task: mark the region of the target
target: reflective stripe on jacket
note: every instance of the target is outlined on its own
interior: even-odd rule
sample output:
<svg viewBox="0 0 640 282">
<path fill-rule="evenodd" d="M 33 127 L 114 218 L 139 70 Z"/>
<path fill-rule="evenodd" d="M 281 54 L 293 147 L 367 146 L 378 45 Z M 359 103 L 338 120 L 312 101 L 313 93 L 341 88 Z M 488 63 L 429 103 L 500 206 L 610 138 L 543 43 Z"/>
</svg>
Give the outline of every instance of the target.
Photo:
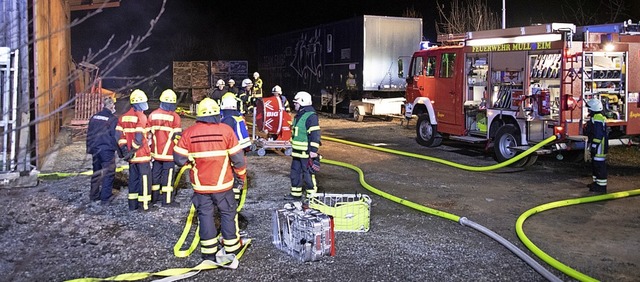
<svg viewBox="0 0 640 282">
<path fill-rule="evenodd" d="M 246 173 L 246 166 L 242 149 L 238 144 L 235 134 L 231 128 L 225 124 L 198 122 L 186 129 L 178 143 L 174 148 L 174 153 L 175 161 L 180 165 L 184 165 L 183 160 L 187 159 L 191 162 L 192 166 L 190 174 L 192 185 L 196 193 L 216 193 L 226 191 L 231 189 L 234 181 L 233 171 L 244 180 Z"/>
<path fill-rule="evenodd" d="M 143 112 L 137 112 L 132 108 L 120 117 L 116 129 L 120 134 L 118 145 L 121 146 L 126 145 L 129 150 L 136 150 L 134 157 L 128 162 L 133 163 L 140 163 L 149 162 L 151 159 L 150 149 L 147 140 L 147 134 L 149 130 L 147 126 L 147 118 Z"/>
<path fill-rule="evenodd" d="M 320 129 L 317 116 L 311 106 L 306 106 L 300 109 L 293 122 L 291 142 L 292 146 L 292 156 L 300 158 L 309 158 L 309 152 L 317 152 L 320 145 Z"/>
<path fill-rule="evenodd" d="M 148 120 L 150 129 L 152 136 L 151 152 L 154 159 L 162 161 L 173 161 L 173 149 L 174 145 L 173 141 L 175 137 L 181 133 L 181 117 L 172 111 L 167 111 L 159 108 L 152 112 L 149 116 Z"/>
</svg>

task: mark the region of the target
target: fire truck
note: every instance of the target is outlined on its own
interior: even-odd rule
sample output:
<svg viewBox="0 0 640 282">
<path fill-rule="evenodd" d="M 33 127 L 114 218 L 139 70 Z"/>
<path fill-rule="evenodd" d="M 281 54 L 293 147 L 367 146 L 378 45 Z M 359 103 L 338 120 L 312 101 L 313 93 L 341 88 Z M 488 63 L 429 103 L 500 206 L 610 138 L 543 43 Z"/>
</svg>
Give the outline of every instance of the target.
<svg viewBox="0 0 640 282">
<path fill-rule="evenodd" d="M 484 144 L 487 150 L 493 151 L 495 160 L 502 163 L 553 135 L 559 138 L 511 165 L 521 167 L 534 164 L 540 154 L 555 154 L 558 159 L 585 159 L 587 138 L 583 133 L 583 126 L 589 118 L 585 102 L 590 99 L 602 99 L 611 139 L 640 134 L 640 105 L 637 100 L 640 89 L 640 24 L 630 22 L 580 27 L 566 23 L 553 23 L 496 30 L 476 31 L 458 35 L 443 35 L 438 37 L 439 46 L 427 45 L 414 53 L 406 70 L 407 76 L 403 75 L 404 62 L 399 59 L 398 72 L 407 80 L 405 114 L 407 118 L 417 117 L 416 132 L 418 144 L 429 147 L 439 146 L 444 138 L 471 143 Z"/>
</svg>

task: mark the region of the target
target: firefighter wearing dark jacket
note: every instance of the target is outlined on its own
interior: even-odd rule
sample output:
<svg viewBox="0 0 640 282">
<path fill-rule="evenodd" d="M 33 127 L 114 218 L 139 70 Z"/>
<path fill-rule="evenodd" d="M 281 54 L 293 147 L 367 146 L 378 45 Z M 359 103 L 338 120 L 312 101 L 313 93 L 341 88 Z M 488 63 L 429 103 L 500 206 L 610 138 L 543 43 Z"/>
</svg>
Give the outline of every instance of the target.
<svg viewBox="0 0 640 282">
<path fill-rule="evenodd" d="M 175 166 L 173 156 L 173 148 L 179 138 L 182 131 L 181 124 L 181 119 L 179 115 L 175 113 L 177 96 L 174 91 L 170 89 L 166 89 L 160 96 L 160 107 L 152 112 L 149 116 L 148 120 L 152 138 L 151 141 L 151 155 L 153 159 L 152 172 L 152 202 L 161 201 L 163 206 L 178 206 L 178 203 L 174 201 L 175 193 L 173 185 L 174 179 L 174 170 Z"/>
<path fill-rule="evenodd" d="M 233 130 L 238 141 L 238 143 L 243 153 L 248 150 L 251 145 L 251 141 L 246 124 L 245 120 L 241 113 L 237 109 L 238 101 L 234 94 L 229 92 L 222 97 L 222 102 L 220 106 L 221 110 L 221 122 L 230 126 Z M 234 175 L 234 182 L 233 191 L 236 199 L 240 204 L 241 197 L 246 197 L 246 191 L 243 190 L 244 182 L 236 175 Z M 241 206 L 237 209 L 240 210 Z"/>
<path fill-rule="evenodd" d="M 112 199 L 112 191 L 116 165 L 115 158 L 115 152 L 119 150 L 116 135 L 116 129 L 118 118 L 114 115 L 115 111 L 115 105 L 112 97 L 107 97 L 102 100 L 103 105 L 103 109 L 91 117 L 89 121 L 86 142 L 86 152 L 92 155 L 92 165 L 93 173 L 91 179 L 90 200 L 94 201 L 101 200 L 101 204 L 109 204 Z"/>
<path fill-rule="evenodd" d="M 120 117 L 117 127 L 116 127 L 119 139 L 118 144 L 125 158 L 129 163 L 129 182 L 128 180 L 129 193 L 128 198 L 129 210 L 135 210 L 141 207 L 145 211 L 149 209 L 149 205 L 151 201 L 151 167 L 150 163 L 151 159 L 151 153 L 147 138 L 148 129 L 147 118 L 143 112 L 148 109 L 147 96 L 142 90 L 136 89 L 131 93 L 130 97 L 131 109 Z"/>
<path fill-rule="evenodd" d="M 312 105 L 311 95 L 303 91 L 296 94 L 293 101 L 295 109 L 297 112 L 292 124 L 292 135 L 291 139 L 292 153 L 292 160 L 290 173 L 291 185 L 291 189 L 290 194 L 287 194 L 285 198 L 289 200 L 300 200 L 303 194 L 303 184 L 305 185 L 307 196 L 317 192 L 317 186 L 315 176 L 315 172 L 310 161 L 319 159 L 318 151 L 319 149 L 321 136 L 318 117 Z"/>
<path fill-rule="evenodd" d="M 589 187 L 589 191 L 597 193 L 607 193 L 607 178 L 606 155 L 608 151 L 608 132 L 606 122 L 606 118 L 602 113 L 603 107 L 602 102 L 598 99 L 592 99 L 586 102 L 591 119 L 586 124 L 585 129 L 585 133 L 588 137 L 590 147 L 590 151 L 592 163 L 592 174 L 593 182 L 587 186 Z"/>
<path fill-rule="evenodd" d="M 192 201 L 197 211 L 198 216 L 201 251 L 203 259 L 215 261 L 216 253 L 220 255 L 237 253 L 242 249 L 242 244 L 237 227 L 238 225 L 236 207 L 236 203 L 232 189 L 235 172 L 244 182 L 246 178 L 246 169 L 245 158 L 232 129 L 227 125 L 220 123 L 220 109 L 216 102 L 209 98 L 205 98 L 198 106 L 196 123 L 185 130 L 174 150 L 174 160 L 179 167 L 188 163 L 192 166 L 190 173 L 190 180 L 194 190 Z M 220 225 L 223 247 L 219 249 L 219 236 L 214 221 L 215 206 L 220 214 Z"/>
</svg>

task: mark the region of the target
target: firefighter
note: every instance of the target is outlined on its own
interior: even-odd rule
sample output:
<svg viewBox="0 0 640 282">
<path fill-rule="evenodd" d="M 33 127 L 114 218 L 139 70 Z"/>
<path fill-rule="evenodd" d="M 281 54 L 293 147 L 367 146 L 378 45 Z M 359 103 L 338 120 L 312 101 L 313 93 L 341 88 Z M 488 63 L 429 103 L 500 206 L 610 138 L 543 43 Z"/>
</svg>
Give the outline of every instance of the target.
<svg viewBox="0 0 640 282">
<path fill-rule="evenodd" d="M 278 96 L 279 100 L 280 100 L 284 110 L 287 112 L 289 112 L 291 111 L 289 103 L 285 96 L 282 95 L 282 90 L 280 86 L 278 85 L 277 85 L 273 87 L 271 92 L 274 96 Z"/>
<path fill-rule="evenodd" d="M 179 138 L 182 131 L 181 126 L 181 119 L 179 115 L 175 113 L 177 96 L 175 92 L 171 89 L 165 89 L 160 96 L 160 106 L 150 114 L 148 120 L 152 138 L 151 147 L 151 155 L 153 159 L 152 172 L 152 202 L 155 203 L 161 201 L 162 205 L 176 207 L 180 205 L 173 199 L 175 199 L 176 192 L 173 187 L 175 166 L 173 158 L 173 148 Z"/>
<path fill-rule="evenodd" d="M 147 96 L 141 89 L 135 89 L 130 96 L 130 102 L 131 106 L 130 110 L 120 117 L 116 128 L 119 145 L 125 160 L 129 162 L 129 178 L 128 183 L 129 191 L 128 200 L 129 210 L 135 210 L 141 208 L 146 211 L 150 209 L 151 195 L 151 154 L 147 136 L 148 131 L 147 124 L 147 118 L 143 112 L 148 109 Z"/>
<path fill-rule="evenodd" d="M 227 91 L 230 92 L 235 93 L 233 94 L 238 95 L 239 91 L 238 87 L 236 86 L 235 85 L 235 81 L 233 79 L 229 79 L 227 83 L 228 83 Z"/>
<path fill-rule="evenodd" d="M 315 172 L 319 169 L 319 157 L 318 152 L 320 145 L 321 134 L 318 117 L 312 105 L 312 99 L 309 93 L 302 91 L 296 94 L 293 101 L 294 107 L 297 112 L 292 124 L 293 124 L 291 141 L 292 149 L 292 160 L 290 173 L 291 185 L 290 193 L 284 197 L 288 200 L 301 200 L 303 193 L 303 183 L 306 187 L 306 194 L 309 196 L 317 192 L 317 185 L 315 176 Z"/>
<path fill-rule="evenodd" d="M 120 154 L 116 137 L 116 128 L 118 119 L 114 114 L 116 113 L 114 100 L 110 97 L 105 97 L 102 102 L 104 108 L 90 118 L 88 125 L 86 144 L 86 152 L 92 155 L 92 165 L 93 173 L 91 179 L 90 200 L 95 201 L 101 200 L 101 204 L 109 204 L 114 196 L 112 192 L 116 166 L 115 157 L 116 150 Z"/>
<path fill-rule="evenodd" d="M 242 181 L 246 181 L 246 169 L 245 158 L 232 129 L 228 126 L 220 123 L 220 109 L 217 103 L 209 98 L 205 98 L 199 105 L 195 124 L 186 129 L 174 150 L 174 160 L 178 166 L 183 166 L 189 162 L 192 167 L 190 171 L 190 180 L 194 190 L 192 201 L 197 210 L 201 250 L 204 259 L 215 261 L 216 255 L 235 254 L 241 250 L 242 245 L 237 228 L 238 224 L 236 208 L 236 203 L 232 189 L 235 172 Z M 217 206 L 220 216 L 220 225 L 223 247 L 219 249 L 219 236 L 214 221 L 214 211 Z"/>
<path fill-rule="evenodd" d="M 220 79 L 219 79 L 216 84 L 216 86 L 212 91 L 209 97 L 214 100 L 219 104 L 224 93 L 225 94 L 227 92 L 224 80 Z"/>
<path fill-rule="evenodd" d="M 237 138 L 240 147 L 243 153 L 249 150 L 251 142 L 245 120 L 241 113 L 237 109 L 238 101 L 234 94 L 229 92 L 223 96 L 221 107 L 221 122 L 230 126 L 233 130 Z M 234 174 L 234 182 L 233 191 L 236 199 L 239 203 L 243 193 L 243 189 L 244 183 L 238 176 Z"/>
<path fill-rule="evenodd" d="M 263 82 L 258 72 L 254 72 L 253 77 L 254 77 L 253 86 L 253 94 L 255 99 L 261 99 L 263 94 L 262 89 Z"/>
<path fill-rule="evenodd" d="M 584 132 L 588 136 L 588 140 L 590 145 L 590 152 L 592 163 L 592 173 L 593 183 L 586 185 L 589 187 L 589 191 L 600 194 L 607 192 L 607 178 L 606 155 L 608 151 L 608 131 L 606 123 L 606 117 L 602 114 L 603 108 L 602 102 L 598 99 L 592 99 L 587 101 L 587 106 L 590 118 L 590 120 L 586 123 Z"/>
<path fill-rule="evenodd" d="M 244 112 L 241 108 L 240 110 L 242 114 L 248 113 L 252 113 L 253 111 L 254 106 L 252 104 L 252 98 L 253 82 L 248 77 L 241 82 L 242 89 L 240 89 L 238 96 L 238 98 L 242 100 L 244 105 Z"/>
</svg>

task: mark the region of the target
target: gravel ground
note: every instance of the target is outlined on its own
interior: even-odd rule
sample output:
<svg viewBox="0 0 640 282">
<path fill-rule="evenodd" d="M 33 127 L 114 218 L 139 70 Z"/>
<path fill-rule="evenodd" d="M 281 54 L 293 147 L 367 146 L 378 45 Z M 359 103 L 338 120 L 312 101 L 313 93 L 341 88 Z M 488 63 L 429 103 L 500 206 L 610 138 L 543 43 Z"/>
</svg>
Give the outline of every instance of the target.
<svg viewBox="0 0 640 282">
<path fill-rule="evenodd" d="M 187 281 L 210 281 L 216 279 L 239 281 L 393 281 L 541 281 L 545 279 L 507 249 L 481 233 L 448 220 L 423 214 L 373 195 L 371 210 L 371 231 L 364 233 L 336 233 L 336 256 L 324 258 L 316 262 L 301 262 L 274 247 L 271 242 L 271 213 L 285 204 L 283 197 L 289 186 L 288 174 L 290 158 L 272 152 L 261 158 L 251 152 L 248 156 L 249 195 L 245 206 L 248 235 L 254 239 L 241 261 L 238 270 L 211 270 L 200 273 Z M 131 212 L 127 210 L 126 189 L 120 192 L 112 205 L 104 206 L 88 200 L 89 176 L 77 176 L 60 179 L 43 179 L 37 187 L 0 189 L 0 213 L 4 214 L 0 223 L 0 269 L 5 281 L 58 281 L 86 277 L 106 277 L 129 272 L 155 272 L 170 268 L 195 266 L 201 261 L 198 249 L 188 258 L 174 258 L 172 249 L 182 231 L 189 207 L 192 190 L 180 189 L 177 199 L 181 204 L 181 208 L 158 208 L 148 212 Z M 59 139 L 59 150 L 49 160 L 43 170 L 68 171 L 82 171 L 90 168 L 90 156 L 84 154 L 84 141 L 71 142 L 63 133 Z M 370 193 L 358 185 L 356 173 L 343 168 L 324 165 L 318 176 L 321 192 L 336 193 Z M 553 269 L 553 273 L 564 280 L 572 280 Z M 162 278 L 155 276 L 146 280 Z"/>
</svg>

